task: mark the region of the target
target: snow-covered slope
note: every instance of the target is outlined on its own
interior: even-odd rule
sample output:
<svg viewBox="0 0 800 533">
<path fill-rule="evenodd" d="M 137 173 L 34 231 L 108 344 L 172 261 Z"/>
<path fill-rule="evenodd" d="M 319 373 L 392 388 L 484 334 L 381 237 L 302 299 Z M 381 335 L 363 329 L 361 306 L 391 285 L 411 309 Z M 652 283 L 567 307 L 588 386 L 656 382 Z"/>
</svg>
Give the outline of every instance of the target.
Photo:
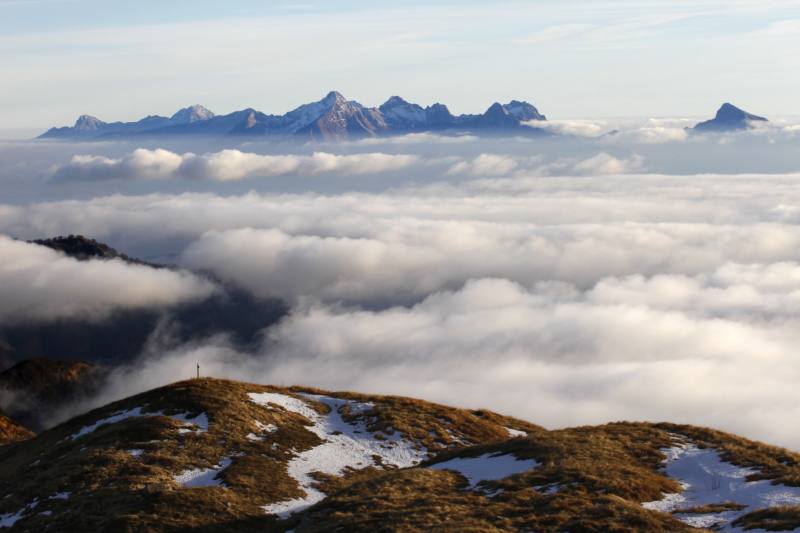
<svg viewBox="0 0 800 533">
<path fill-rule="evenodd" d="M 750 480 L 760 475 L 759 470 L 738 466 L 722 460 L 718 451 L 711 448 L 702 449 L 688 441 L 663 450 L 666 456 L 665 463 L 665 473 L 680 483 L 683 490 L 678 493 L 665 494 L 663 499 L 642 504 L 647 509 L 673 513 L 681 520 L 695 527 L 712 528 L 726 531 L 739 530 L 731 525 L 736 519 L 752 511 L 779 506 L 800 505 L 800 487 L 790 487 L 765 480 Z"/>
<path fill-rule="evenodd" d="M 367 429 L 367 424 L 362 420 L 351 423 L 343 419 L 342 410 L 346 408 L 349 414 L 363 414 L 372 410 L 375 404 L 311 394 L 307 397 L 326 405 L 330 411 L 327 415 L 320 415 L 301 399 L 282 394 L 272 393 L 253 393 L 249 395 L 255 403 L 271 408 L 278 407 L 304 416 L 313 424 L 307 429 L 321 438 L 322 444 L 298 454 L 289 461 L 287 469 L 289 474 L 306 493 L 304 497 L 277 502 L 263 506 L 266 512 L 283 518 L 309 507 L 325 498 L 325 493 L 315 488 L 314 473 L 340 475 L 348 469 L 361 469 L 371 466 L 381 467 L 388 466 L 403 468 L 414 466 L 429 456 L 427 450 L 419 444 L 398 434 L 382 435 L 380 439 L 372 432 Z"/>
</svg>

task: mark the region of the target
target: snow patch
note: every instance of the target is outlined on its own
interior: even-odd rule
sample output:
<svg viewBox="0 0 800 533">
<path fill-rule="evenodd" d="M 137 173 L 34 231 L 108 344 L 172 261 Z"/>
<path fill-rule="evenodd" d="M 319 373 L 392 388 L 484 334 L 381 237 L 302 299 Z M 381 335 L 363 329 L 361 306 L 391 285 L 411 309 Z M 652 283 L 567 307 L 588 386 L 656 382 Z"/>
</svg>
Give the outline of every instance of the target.
<svg viewBox="0 0 800 533">
<path fill-rule="evenodd" d="M 184 426 L 196 426 L 196 430 L 185 427 L 179 429 L 179 433 L 195 432 L 199 433 L 208 431 L 208 418 L 204 412 L 191 418 L 187 413 L 181 413 L 173 415 L 167 415 L 162 412 L 143 413 L 141 407 L 136 408 L 117 412 L 108 417 L 101 419 L 90 425 L 84 427 L 69 437 L 69 439 L 74 440 L 91 433 L 100 427 L 105 425 L 117 423 L 130 418 L 137 417 L 146 417 L 165 416 L 179 422 Z"/>
<path fill-rule="evenodd" d="M 556 494 L 562 489 L 563 485 L 560 483 L 553 483 L 549 484 L 543 485 L 533 487 L 537 490 L 537 491 L 547 495 L 551 495 Z"/>
<path fill-rule="evenodd" d="M 35 508 L 38 504 L 38 499 L 34 499 L 33 501 L 15 513 L 12 513 L 0 515 L 0 528 L 10 527 L 14 526 L 16 522 L 23 518 L 23 514 L 24 515 L 28 513 Z"/>
<path fill-rule="evenodd" d="M 527 437 L 528 433 L 524 431 L 511 428 L 505 427 L 506 431 L 508 432 L 509 436 L 513 438 L 518 437 Z"/>
<path fill-rule="evenodd" d="M 129 418 L 142 416 L 141 407 L 118 412 L 106 418 L 101 419 L 90 425 L 82 428 L 76 433 L 68 437 L 72 440 L 75 440 L 85 435 L 92 433 L 101 426 L 120 422 Z"/>
<path fill-rule="evenodd" d="M 175 481 L 185 487 L 190 488 L 214 486 L 220 486 L 223 482 L 218 477 L 220 473 L 229 467 L 232 462 L 231 458 L 225 457 L 220 460 L 219 464 L 211 468 L 201 469 L 193 469 L 187 470 L 182 473 L 175 476 Z"/>
<path fill-rule="evenodd" d="M 48 498 L 48 500 L 66 500 L 70 498 L 71 496 L 71 492 L 67 491 L 63 492 L 60 492 L 53 495 Z"/>
<path fill-rule="evenodd" d="M 725 531 L 734 531 L 730 524 L 739 517 L 759 509 L 783 505 L 800 505 L 800 488 L 774 484 L 770 480 L 747 481 L 747 477 L 759 473 L 756 469 L 740 467 L 722 460 L 715 449 L 701 449 L 690 443 L 685 443 L 662 450 L 667 456 L 665 463 L 666 475 L 680 482 L 683 488 L 681 493 L 665 494 L 663 499 L 641 504 L 647 509 L 665 512 L 731 502 L 746 506 L 744 510 L 702 514 L 686 513 L 676 513 L 676 517 L 686 523 L 698 527 L 709 528 L 713 526 Z"/>
<path fill-rule="evenodd" d="M 475 488 L 480 482 L 498 480 L 539 467 L 540 463 L 533 459 L 519 459 L 512 454 L 494 453 L 488 453 L 478 457 L 466 458 L 456 458 L 429 466 L 429 468 L 437 470 L 451 470 L 460 474 L 468 480 L 471 488 Z"/>
<path fill-rule="evenodd" d="M 278 426 L 271 424 L 264 424 L 259 421 L 254 421 L 259 430 L 259 434 L 250 433 L 245 437 L 251 441 L 264 441 L 266 437 L 266 434 L 272 433 L 278 430 Z"/>
<path fill-rule="evenodd" d="M 367 430 L 364 421 L 349 423 L 342 418 L 340 410 L 347 406 L 352 414 L 362 414 L 372 409 L 373 404 L 316 395 L 302 395 L 308 398 L 325 404 L 330 410 L 327 415 L 321 415 L 302 400 L 287 395 L 272 393 L 250 393 L 250 397 L 255 403 L 269 407 L 276 405 L 305 417 L 313 424 L 306 428 L 322 439 L 323 443 L 309 450 L 299 453 L 289 461 L 287 468 L 289 474 L 306 493 L 306 497 L 264 505 L 265 512 L 284 518 L 309 507 L 324 499 L 326 495 L 315 487 L 315 481 L 310 475 L 315 472 L 339 475 L 347 468 L 359 469 L 375 465 L 390 465 L 402 468 L 413 466 L 428 456 L 426 449 L 396 434 L 379 439 Z"/>
<path fill-rule="evenodd" d="M 165 415 L 161 413 L 157 413 L 161 416 L 167 416 L 181 423 L 186 426 L 195 426 L 195 429 L 183 428 L 179 429 L 179 433 L 188 433 L 186 432 L 202 433 L 207 432 L 209 427 L 209 421 L 206 413 L 201 413 L 193 417 L 189 417 L 188 413 L 182 413 L 174 415 Z"/>
<path fill-rule="evenodd" d="M 133 457 L 137 457 L 141 456 L 144 452 L 144 450 L 142 449 L 131 449 L 126 451 Z"/>
</svg>

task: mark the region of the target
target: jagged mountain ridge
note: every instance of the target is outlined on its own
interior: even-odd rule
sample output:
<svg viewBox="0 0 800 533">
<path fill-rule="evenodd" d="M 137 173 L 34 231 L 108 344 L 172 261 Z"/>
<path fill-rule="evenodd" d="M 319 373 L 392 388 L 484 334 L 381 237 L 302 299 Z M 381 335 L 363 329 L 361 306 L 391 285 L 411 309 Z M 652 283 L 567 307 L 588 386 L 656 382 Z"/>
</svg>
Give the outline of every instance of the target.
<svg viewBox="0 0 800 533">
<path fill-rule="evenodd" d="M 91 138 L 99 136 L 106 136 L 142 133 L 148 131 L 156 130 L 173 126 L 187 125 L 208 120 L 214 117 L 214 113 L 200 105 L 194 105 L 179 110 L 170 117 L 151 115 L 135 122 L 115 122 L 109 123 L 89 115 L 81 115 L 72 127 L 55 127 L 42 134 L 39 138 Z"/>
<path fill-rule="evenodd" d="M 0 451 L 0 523 L 16 531 L 224 531 L 311 532 L 340 531 L 587 531 L 690 532 L 707 528 L 755 527 L 789 531 L 800 526 L 800 506 L 780 504 L 800 496 L 800 454 L 708 429 L 670 424 L 622 423 L 549 431 L 537 425 L 484 410 L 459 409 L 408 398 L 268 386 L 204 378 L 176 383 L 109 404 Z M 715 472 L 718 491 L 690 484 L 709 481 L 709 472 Z M 683 488 L 682 471 L 690 482 Z"/>
<path fill-rule="evenodd" d="M 341 140 L 361 137 L 416 132 L 458 130 L 492 132 L 513 132 L 545 135 L 544 130 L 525 125 L 526 121 L 547 120 L 532 104 L 515 100 L 505 104 L 494 103 L 483 115 L 453 115 L 445 105 L 437 103 L 424 108 L 394 95 L 378 108 L 369 108 L 348 99 L 336 91 L 331 91 L 321 100 L 301 106 L 283 115 L 268 115 L 251 108 L 224 115 L 216 115 L 201 106 L 194 106 L 180 110 L 171 117 L 151 116 L 136 122 L 120 122 L 108 123 L 87 115 L 80 116 L 73 127 L 52 128 L 38 138 L 92 139 L 110 137 L 147 135 L 162 136 L 204 135 L 300 136 L 330 140 Z"/>
</svg>

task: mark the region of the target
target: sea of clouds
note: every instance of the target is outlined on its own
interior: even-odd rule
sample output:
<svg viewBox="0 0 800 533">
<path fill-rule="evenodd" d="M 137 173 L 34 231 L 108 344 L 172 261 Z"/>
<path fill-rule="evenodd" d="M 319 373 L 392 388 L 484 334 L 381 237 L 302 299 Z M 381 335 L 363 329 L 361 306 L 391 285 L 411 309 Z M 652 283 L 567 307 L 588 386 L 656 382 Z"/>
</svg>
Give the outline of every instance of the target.
<svg viewBox="0 0 800 533">
<path fill-rule="evenodd" d="M 68 315 L 100 320 L 115 308 L 166 307 L 207 297 L 226 283 L 263 298 L 280 297 L 292 306 L 289 316 L 264 332 L 262 343 L 251 352 L 239 352 L 223 335 L 173 344 L 156 335 L 138 360 L 115 371 L 111 385 L 93 404 L 190 376 L 197 360 L 208 375 L 263 382 L 414 396 L 466 407 L 485 407 L 551 427 L 622 420 L 662 420 L 707 425 L 800 449 L 800 435 L 793 425 L 800 412 L 800 155 L 796 128 L 788 122 L 743 134 L 698 138 L 683 131 L 684 121 L 650 121 L 604 136 L 611 124 L 583 121 L 552 126 L 573 137 L 536 140 L 419 135 L 336 144 L 300 145 L 240 142 L 187 146 L 185 142 L 11 143 L 1 144 L 0 189 L 7 199 L 0 204 L 0 320 L 45 321 Z M 133 256 L 175 264 L 179 269 L 165 270 L 113 261 L 78 262 L 20 240 L 79 233 L 108 243 Z"/>
</svg>

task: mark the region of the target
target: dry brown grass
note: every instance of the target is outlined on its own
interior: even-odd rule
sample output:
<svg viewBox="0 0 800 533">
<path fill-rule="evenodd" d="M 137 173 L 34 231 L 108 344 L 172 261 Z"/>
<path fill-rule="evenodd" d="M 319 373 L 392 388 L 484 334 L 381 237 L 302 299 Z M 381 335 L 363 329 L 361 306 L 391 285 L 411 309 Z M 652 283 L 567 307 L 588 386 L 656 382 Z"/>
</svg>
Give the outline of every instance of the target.
<svg viewBox="0 0 800 533">
<path fill-rule="evenodd" d="M 533 458 L 542 463 L 540 467 L 503 480 L 482 484 L 479 491 L 467 490 L 464 480 L 455 473 L 421 468 L 393 471 L 362 471 L 343 478 L 325 479 L 330 497 L 291 524 L 298 532 L 345 531 L 638 531 L 666 532 L 696 531 L 669 515 L 646 511 L 639 502 L 660 499 L 663 492 L 679 491 L 677 483 L 659 474 L 658 469 L 664 457 L 658 449 L 671 445 L 672 439 L 666 431 L 644 424 L 611 424 L 604 426 L 537 433 L 532 439 L 518 439 L 442 452 L 432 463 L 458 457 L 474 457 L 489 453 L 511 453 L 520 458 Z M 558 487 L 553 494 L 546 489 Z"/>
<path fill-rule="evenodd" d="M 609 494 L 592 494 L 579 490 L 571 490 L 552 495 L 545 495 L 528 486 L 518 486 L 492 497 L 464 489 L 462 479 L 453 472 L 416 468 L 376 474 L 372 479 L 356 481 L 335 493 L 291 524 L 298 533 L 361 531 L 436 531 L 459 532 L 524 531 L 548 532 L 567 531 L 601 532 L 622 531 L 676 532 L 695 531 L 669 516 L 647 511 L 636 503 Z"/>
<path fill-rule="evenodd" d="M 0 414 L 0 446 L 4 446 L 10 444 L 30 439 L 35 435 L 33 432 L 9 419 L 9 418 Z"/>
<path fill-rule="evenodd" d="M 672 512 L 675 514 L 714 514 L 729 511 L 737 511 L 745 509 L 748 506 L 732 502 L 724 502 L 726 503 L 712 504 L 702 506 L 679 509 Z"/>
<path fill-rule="evenodd" d="M 734 525 L 742 528 L 746 530 L 757 529 L 761 529 L 769 531 L 793 531 L 800 527 L 800 506 L 782 506 L 756 511 L 748 514 L 735 521 Z"/>
<path fill-rule="evenodd" d="M 533 435 L 545 432 L 542 427 L 520 420 L 483 410 L 471 411 L 454 407 L 445 406 L 407 397 L 368 395 L 349 392 L 335 392 L 336 397 L 373 403 L 375 409 L 359 416 L 344 416 L 346 420 L 366 420 L 369 431 L 390 434 L 396 431 L 426 447 L 429 451 L 440 451 L 451 447 L 506 440 L 510 437 L 506 427 L 521 430 Z M 299 387 L 292 387 L 290 391 L 314 394 L 330 394 L 318 389 Z"/>
<path fill-rule="evenodd" d="M 320 444 L 320 438 L 308 430 L 306 418 L 279 408 L 274 409 L 255 404 L 246 395 L 251 392 L 278 392 L 291 395 L 302 391 L 210 379 L 185 381 L 122 400 L 76 418 L 36 437 L 23 446 L 0 451 L 0 514 L 16 512 L 38 498 L 37 511 L 52 511 L 52 517 L 33 515 L 19 522 L 26 528 L 41 530 L 57 520 L 61 531 L 153 531 L 213 528 L 225 523 L 227 529 L 248 531 L 256 522 L 260 530 L 275 527 L 275 518 L 265 516 L 260 506 L 305 495 L 286 470 L 288 460 L 297 453 Z M 479 443 L 508 438 L 505 428 L 465 411 L 414 400 L 345 394 L 341 396 L 375 402 L 375 411 L 367 414 L 374 431 L 398 431 L 438 450 L 447 445 L 436 443 L 429 435 L 449 429 L 447 438 Z M 181 424 L 165 416 L 138 417 L 98 427 L 95 431 L 75 440 L 68 438 L 82 428 L 114 413 L 138 407 L 147 412 L 206 414 L 211 422 L 208 433 L 177 433 Z M 189 469 L 214 467 L 223 457 L 232 457 L 232 464 L 220 475 L 226 486 L 186 489 L 175 482 L 174 475 Z M 247 440 L 248 433 L 260 433 L 255 421 L 279 427 L 263 441 Z M 45 500 L 48 496 L 67 491 L 72 493 L 70 500 Z M 322 414 L 328 409 L 323 403 L 308 402 Z M 136 458 L 127 451 L 136 448 L 144 451 Z M 537 428 L 515 420 L 524 427 Z"/>
<path fill-rule="evenodd" d="M 18 531 L 101 531 L 116 532 L 167 531 L 299 531 L 401 531 L 672 532 L 695 531 L 668 514 L 643 510 L 640 502 L 660 499 L 663 493 L 679 491 L 679 486 L 660 472 L 664 456 L 660 450 L 674 444 L 674 433 L 720 449 L 727 461 L 760 468 L 779 479 L 793 479 L 798 457 L 792 452 L 707 429 L 686 426 L 621 423 L 554 431 L 487 411 L 458 409 L 406 398 L 330 392 L 334 396 L 373 403 L 374 409 L 360 414 L 342 413 L 345 419 L 364 421 L 372 432 L 399 433 L 438 454 L 433 461 L 509 452 L 520 458 L 536 458 L 541 467 L 469 490 L 459 474 L 422 467 L 406 469 L 367 468 L 337 476 L 318 476 L 319 485 L 329 498 L 284 523 L 264 514 L 263 505 L 304 495 L 287 471 L 287 462 L 299 452 L 321 444 L 303 416 L 277 408 L 264 407 L 249 400 L 247 393 L 267 391 L 293 395 L 325 392 L 297 387 L 289 389 L 210 379 L 184 381 L 126 399 L 72 420 L 19 445 L 0 448 L 0 514 L 15 512 L 38 498 L 36 512 L 51 511 L 52 515 L 31 514 L 19 522 Z M 68 438 L 82 427 L 114 413 L 137 407 L 152 412 L 207 414 L 210 424 L 208 433 L 178 433 L 179 424 L 167 417 L 139 417 L 104 426 L 76 441 Z M 174 475 L 188 469 L 213 467 L 225 456 L 233 462 L 220 476 L 226 485 L 186 489 L 175 482 Z M 793 507 L 748 514 L 741 524 L 793 524 L 799 512 Z M 248 441 L 247 434 L 260 432 L 255 421 L 279 427 L 263 441 Z M 529 432 L 529 438 L 509 439 L 505 426 Z M 68 500 L 46 500 L 48 496 L 67 491 L 73 494 Z M 717 512 L 721 507 L 686 510 L 686 512 Z M 321 414 L 328 409 L 323 403 L 309 402 Z M 144 451 L 138 458 L 127 452 L 135 447 Z"/>
</svg>

